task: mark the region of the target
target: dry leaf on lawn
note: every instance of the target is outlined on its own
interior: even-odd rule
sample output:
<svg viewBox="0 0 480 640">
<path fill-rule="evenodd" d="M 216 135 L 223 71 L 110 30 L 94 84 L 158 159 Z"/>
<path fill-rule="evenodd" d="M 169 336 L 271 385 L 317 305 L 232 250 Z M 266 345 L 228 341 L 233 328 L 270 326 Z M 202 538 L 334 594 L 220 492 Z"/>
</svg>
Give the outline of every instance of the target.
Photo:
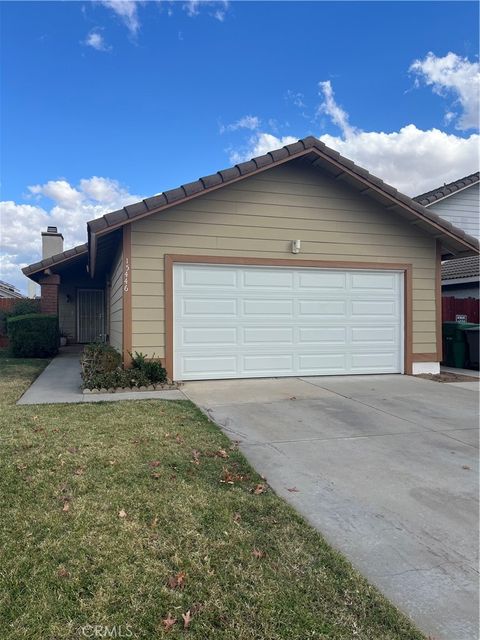
<svg viewBox="0 0 480 640">
<path fill-rule="evenodd" d="M 241 519 L 241 517 L 240 513 L 236 512 L 234 515 L 233 520 L 235 523 L 239 523 Z"/>
<path fill-rule="evenodd" d="M 60 567 L 57 572 L 57 576 L 62 578 L 66 578 L 70 577 L 70 573 L 63 567 Z"/>
<path fill-rule="evenodd" d="M 255 558 L 259 559 L 265 556 L 265 553 L 262 551 L 258 549 L 254 548 L 252 552 L 252 554 Z"/>
<path fill-rule="evenodd" d="M 223 449 L 221 449 L 216 452 L 216 456 L 220 457 L 224 459 L 226 459 L 229 457 L 227 452 Z"/>
<path fill-rule="evenodd" d="M 158 460 L 153 460 L 149 462 L 149 466 L 153 468 L 155 468 L 159 466 L 161 466 L 161 462 Z"/>
<path fill-rule="evenodd" d="M 63 505 L 62 511 L 64 512 L 68 512 L 70 507 L 69 502 L 67 501 L 65 501 Z"/>
<path fill-rule="evenodd" d="M 186 574 L 183 570 L 174 576 L 171 576 L 168 581 L 168 583 L 169 587 L 173 589 L 180 588 L 180 589 L 184 587 L 185 580 Z"/>
<path fill-rule="evenodd" d="M 172 618 L 170 613 L 169 611 L 167 618 L 163 619 L 162 622 L 163 625 L 165 630 L 168 631 L 176 624 L 177 620 L 176 618 Z"/>
<path fill-rule="evenodd" d="M 190 611 L 189 609 L 186 613 L 182 614 L 182 616 L 184 624 L 184 629 L 187 629 L 192 619 L 192 616 Z"/>
<path fill-rule="evenodd" d="M 193 450 L 192 453 L 193 460 L 194 464 L 199 465 L 200 461 L 200 452 L 197 450 Z"/>
<path fill-rule="evenodd" d="M 127 515 L 126 511 L 123 509 L 118 512 L 118 517 L 121 518 L 125 518 Z"/>
<path fill-rule="evenodd" d="M 266 490 L 266 485 L 264 484 L 258 484 L 250 491 L 256 495 L 257 495 L 264 493 Z"/>
</svg>

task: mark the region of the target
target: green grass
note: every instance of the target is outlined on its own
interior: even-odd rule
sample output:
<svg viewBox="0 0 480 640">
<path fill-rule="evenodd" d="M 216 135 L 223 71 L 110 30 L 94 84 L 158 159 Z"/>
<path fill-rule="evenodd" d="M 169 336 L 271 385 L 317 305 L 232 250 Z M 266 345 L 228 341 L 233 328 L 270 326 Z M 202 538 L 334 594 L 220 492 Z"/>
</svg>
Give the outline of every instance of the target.
<svg viewBox="0 0 480 640">
<path fill-rule="evenodd" d="M 14 402 L 46 363 L 41 361 L 0 359 L 0 425 L 2 442 L 0 480 L 1 511 L 0 532 L 0 638 L 7 639 L 45 640 L 88 637 L 80 632 L 83 625 L 103 625 L 125 636 L 150 640 L 157 638 L 292 640 L 322 639 L 411 640 L 423 637 L 412 625 L 285 503 L 269 489 L 258 495 L 250 491 L 262 481 L 226 437 L 189 402 L 145 401 L 46 406 L 15 406 Z M 168 580 L 184 571 L 184 588 L 172 588 Z M 162 622 L 169 614 L 178 621 L 167 633 Z M 182 614 L 190 610 L 193 617 L 188 629 L 184 631 Z M 236 477 L 233 484 L 221 482 L 225 469 Z M 214 453 L 225 449 L 228 459 Z M 254 548 L 265 555 L 255 558 Z"/>
</svg>

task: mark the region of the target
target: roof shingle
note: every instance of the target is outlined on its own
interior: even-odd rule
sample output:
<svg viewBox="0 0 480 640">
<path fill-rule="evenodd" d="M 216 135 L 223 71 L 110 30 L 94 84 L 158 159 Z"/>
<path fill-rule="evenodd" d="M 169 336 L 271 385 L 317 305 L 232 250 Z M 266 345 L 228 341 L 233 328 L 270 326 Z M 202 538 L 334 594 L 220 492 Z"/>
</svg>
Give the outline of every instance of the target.
<svg viewBox="0 0 480 640">
<path fill-rule="evenodd" d="M 450 183 L 414 197 L 413 200 L 425 206 L 427 206 L 438 200 L 448 196 L 460 190 L 477 183 L 480 181 L 480 173 L 478 171 L 474 173 Z"/>
<path fill-rule="evenodd" d="M 470 256 L 468 257 L 460 258 L 446 261 L 442 265 L 442 280 L 450 280 L 468 278 L 478 278 L 480 274 L 480 260 L 479 256 Z"/>
</svg>

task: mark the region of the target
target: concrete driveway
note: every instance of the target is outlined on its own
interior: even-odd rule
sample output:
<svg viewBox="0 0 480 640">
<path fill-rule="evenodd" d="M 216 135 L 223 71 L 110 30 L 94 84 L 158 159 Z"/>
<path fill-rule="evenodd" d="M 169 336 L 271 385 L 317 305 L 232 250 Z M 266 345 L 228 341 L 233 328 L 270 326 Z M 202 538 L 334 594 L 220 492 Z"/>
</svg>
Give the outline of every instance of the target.
<svg viewBox="0 0 480 640">
<path fill-rule="evenodd" d="M 211 416 L 231 438 L 241 441 L 241 448 L 258 472 L 264 475 L 277 493 L 286 499 L 394 603 L 412 618 L 427 635 L 444 640 L 474 640 L 478 635 L 478 384 L 469 382 L 466 388 L 404 376 L 363 376 L 194 382 L 186 383 L 184 389 L 187 396 Z"/>
</svg>

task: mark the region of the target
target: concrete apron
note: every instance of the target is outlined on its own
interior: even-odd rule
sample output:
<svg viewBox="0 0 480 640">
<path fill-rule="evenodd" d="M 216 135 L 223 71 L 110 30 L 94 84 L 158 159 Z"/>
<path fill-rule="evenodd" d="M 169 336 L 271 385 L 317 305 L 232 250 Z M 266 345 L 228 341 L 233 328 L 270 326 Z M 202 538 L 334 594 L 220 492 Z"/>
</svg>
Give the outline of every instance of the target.
<svg viewBox="0 0 480 640">
<path fill-rule="evenodd" d="M 212 418 L 232 439 L 241 441 L 240 448 L 258 472 L 265 476 L 274 490 L 288 501 L 396 605 L 401 609 L 427 634 L 439 640 L 472 640 L 478 637 L 478 511 L 477 488 L 478 443 L 478 395 L 455 384 L 445 384 L 403 376 L 347 376 L 346 377 L 189 382 L 184 385 L 184 393 Z"/>
<path fill-rule="evenodd" d="M 83 394 L 81 387 L 80 365 L 79 360 L 80 354 L 76 352 L 63 352 L 53 359 L 17 402 L 18 405 L 46 404 L 73 403 L 153 399 L 164 400 L 181 400 L 186 398 L 179 389 L 154 391 L 93 394 Z"/>
</svg>

